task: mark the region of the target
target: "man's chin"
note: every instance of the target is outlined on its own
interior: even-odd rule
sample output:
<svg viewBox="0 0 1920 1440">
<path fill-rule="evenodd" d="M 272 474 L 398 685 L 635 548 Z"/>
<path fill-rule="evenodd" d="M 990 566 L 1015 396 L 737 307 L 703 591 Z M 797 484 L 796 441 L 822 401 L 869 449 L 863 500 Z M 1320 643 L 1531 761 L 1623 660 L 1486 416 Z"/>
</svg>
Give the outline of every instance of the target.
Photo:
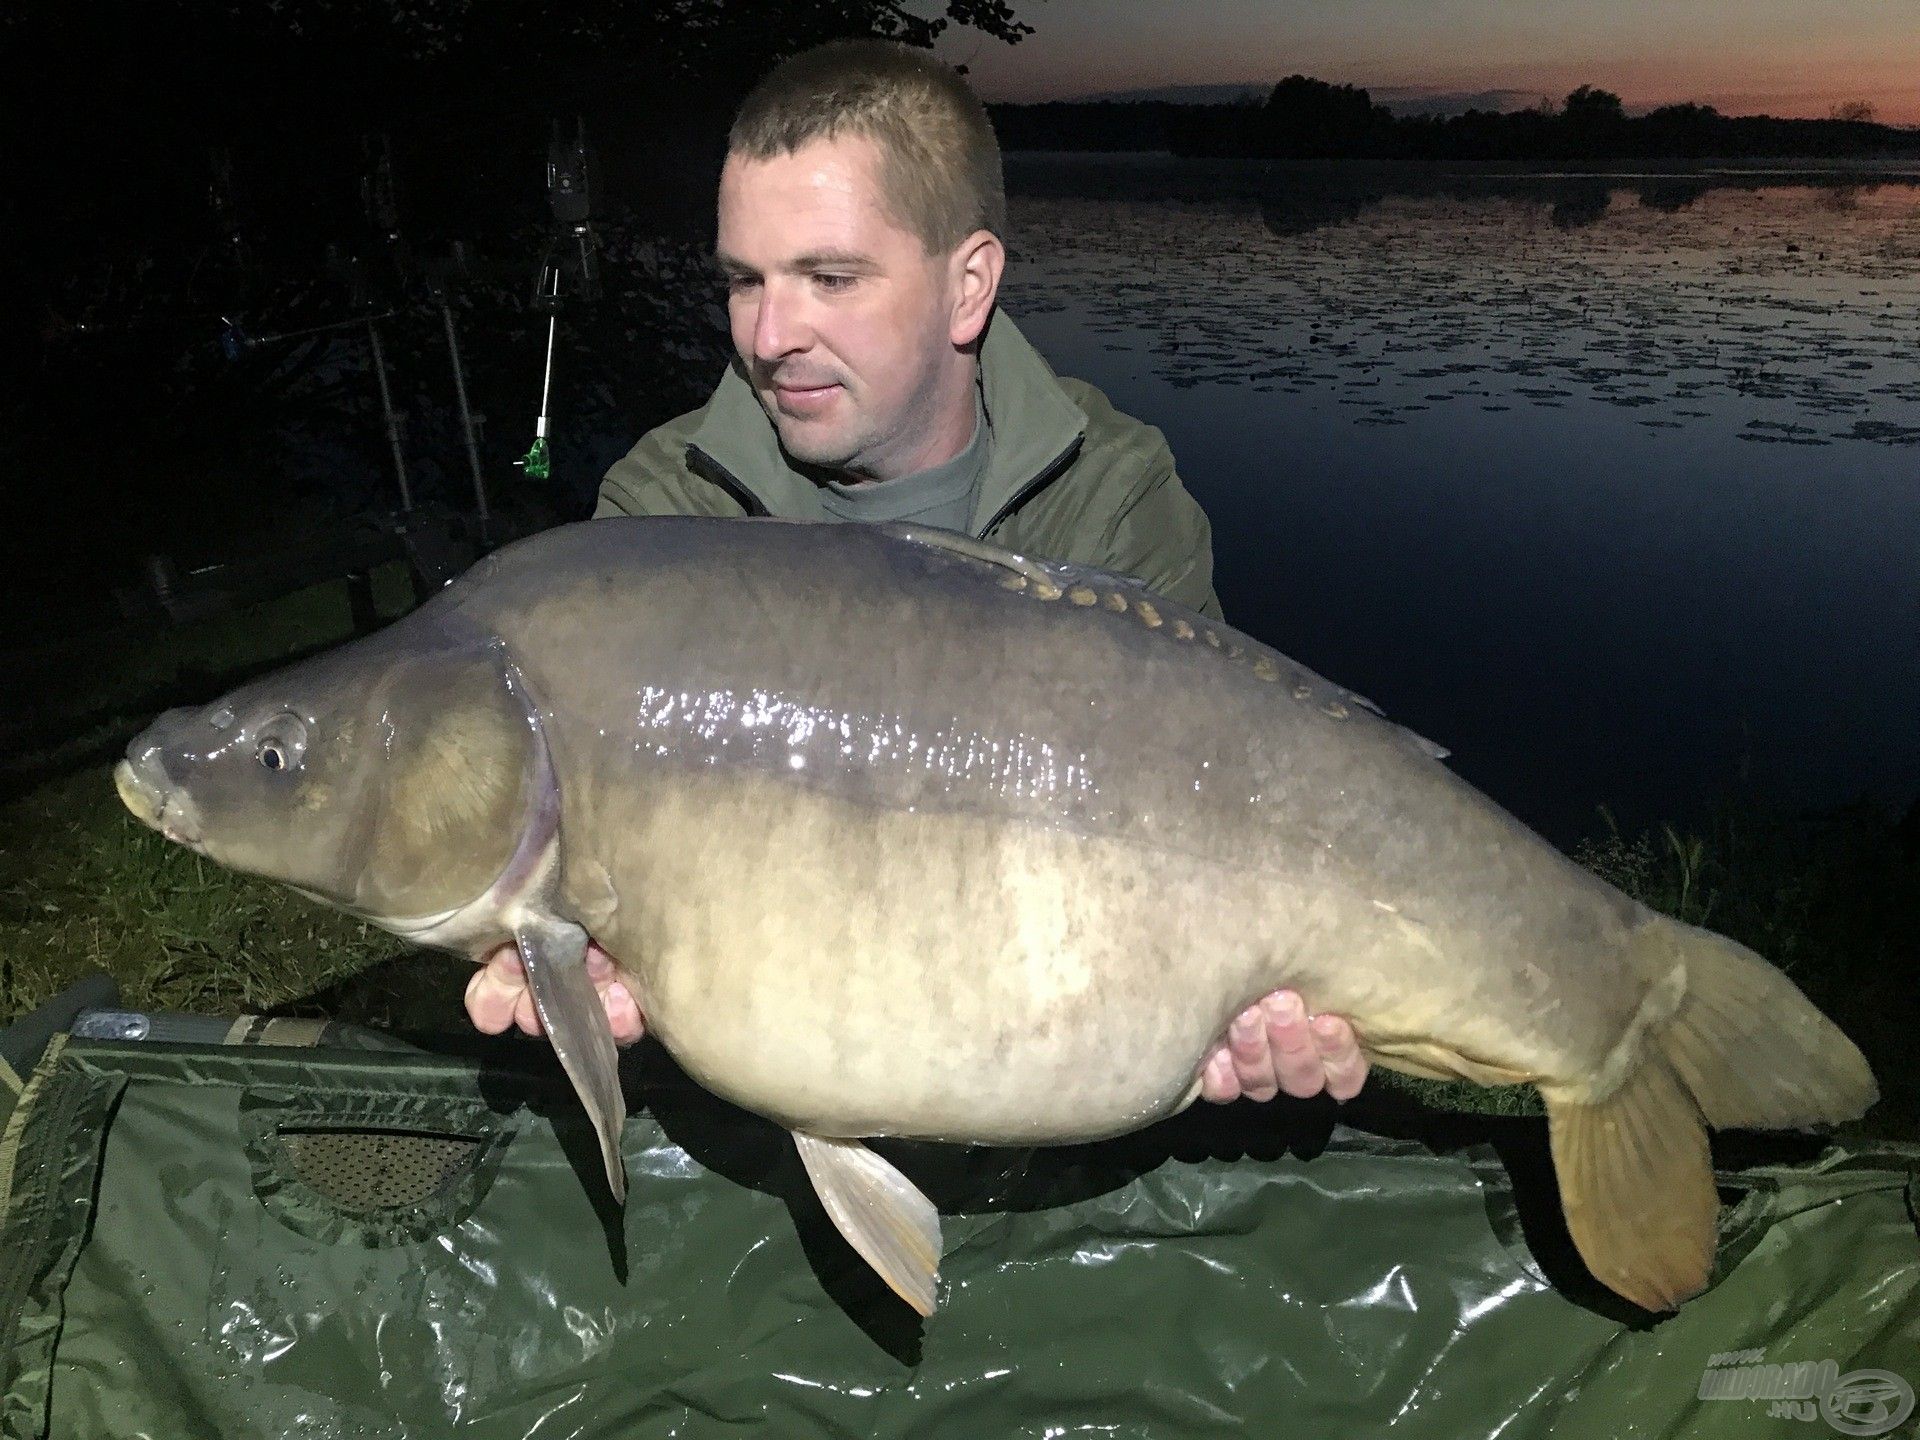
<svg viewBox="0 0 1920 1440">
<path fill-rule="evenodd" d="M 823 426 L 793 421 L 781 416 L 774 424 L 783 449 L 794 459 L 802 463 L 823 468 L 843 468 L 856 452 L 854 448 Z"/>
</svg>

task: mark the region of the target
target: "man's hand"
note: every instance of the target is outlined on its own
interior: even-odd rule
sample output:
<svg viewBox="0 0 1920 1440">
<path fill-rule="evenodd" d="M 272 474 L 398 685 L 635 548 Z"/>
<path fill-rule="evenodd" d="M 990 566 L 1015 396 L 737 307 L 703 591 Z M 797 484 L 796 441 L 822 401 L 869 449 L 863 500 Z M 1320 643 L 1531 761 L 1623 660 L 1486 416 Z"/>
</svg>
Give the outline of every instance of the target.
<svg viewBox="0 0 1920 1440">
<path fill-rule="evenodd" d="M 474 975 L 466 990 L 466 1008 L 474 1026 L 485 1034 L 498 1034 L 515 1025 L 529 1036 L 545 1033 L 532 998 L 517 945 L 510 941 L 496 949 Z M 603 1001 L 616 1043 L 626 1046 L 639 1040 L 644 1032 L 644 1020 L 629 990 L 617 977 L 612 960 L 597 944 L 590 943 L 587 958 L 588 972 Z"/>
<path fill-rule="evenodd" d="M 1309 1098 L 1324 1090 L 1337 1101 L 1349 1100 L 1360 1090 L 1369 1069 L 1350 1024 L 1339 1016 L 1325 1015 L 1308 1019 L 1299 994 L 1283 990 L 1271 993 L 1233 1019 L 1225 1042 L 1213 1049 L 1201 1069 L 1203 1099 L 1225 1104 L 1243 1096 L 1256 1101 L 1268 1101 L 1282 1091 L 1295 1098 Z"/>
<path fill-rule="evenodd" d="M 1324 1090 L 1339 1102 L 1352 1098 L 1362 1086 L 1368 1067 L 1349 1024 L 1338 1016 L 1307 1017 L 1298 994 L 1285 990 L 1272 993 L 1233 1019 L 1226 1042 L 1212 1050 L 1202 1068 L 1202 1097 L 1217 1104 L 1244 1098 L 1267 1101 L 1281 1092 L 1306 1099 Z M 514 1025 L 530 1036 L 545 1033 L 531 996 L 517 946 L 511 941 L 497 948 L 474 975 L 466 990 L 466 1008 L 474 1026 L 486 1034 L 499 1034 Z M 605 951 L 590 943 L 588 954 L 589 974 L 602 998 L 616 1044 L 631 1045 L 644 1035 L 644 1017 Z"/>
</svg>

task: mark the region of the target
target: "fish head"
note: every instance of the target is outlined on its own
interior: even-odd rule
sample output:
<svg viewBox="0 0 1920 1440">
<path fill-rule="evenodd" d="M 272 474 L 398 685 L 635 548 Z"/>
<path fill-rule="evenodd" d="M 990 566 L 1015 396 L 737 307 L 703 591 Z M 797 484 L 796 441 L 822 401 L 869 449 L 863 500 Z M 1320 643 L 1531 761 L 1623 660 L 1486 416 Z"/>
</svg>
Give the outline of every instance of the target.
<svg viewBox="0 0 1920 1440">
<path fill-rule="evenodd" d="M 167 711 L 131 742 L 114 775 L 119 795 L 133 815 L 168 838 L 234 870 L 279 881 L 376 921 L 438 913 L 468 903 L 484 892 L 512 856 L 528 806 L 535 732 L 496 646 L 407 643 L 389 631 L 251 682 L 205 706 Z"/>
</svg>

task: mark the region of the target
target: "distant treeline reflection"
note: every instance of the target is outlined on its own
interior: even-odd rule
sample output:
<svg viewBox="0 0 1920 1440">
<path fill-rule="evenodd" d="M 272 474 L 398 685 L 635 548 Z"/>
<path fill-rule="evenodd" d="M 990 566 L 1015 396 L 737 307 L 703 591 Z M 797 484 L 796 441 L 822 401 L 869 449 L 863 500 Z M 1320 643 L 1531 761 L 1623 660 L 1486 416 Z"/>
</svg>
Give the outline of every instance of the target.
<svg viewBox="0 0 1920 1440">
<path fill-rule="evenodd" d="M 1356 221 L 1394 196 L 1478 203 L 1497 198 L 1547 206 L 1550 223 L 1565 230 L 1597 224 L 1610 213 L 1618 196 L 1632 195 L 1642 207 L 1668 213 L 1680 213 L 1714 190 L 1758 190 L 1782 184 L 1779 173 L 1727 171 L 1639 175 L 1506 173 L 1496 170 L 1449 171 L 1412 163 L 1334 164 L 1312 161 L 1284 162 L 1273 167 L 1192 166 L 1092 157 L 1069 162 L 1012 160 L 1009 172 L 1010 190 L 1018 195 L 1097 200 L 1138 199 L 1148 187 L 1159 200 L 1252 203 L 1268 230 L 1277 235 L 1302 235 Z M 1821 207 L 1843 213 L 1888 183 L 1912 183 L 1905 174 L 1865 179 L 1856 171 L 1796 171 L 1790 183 L 1816 191 Z M 1154 167 L 1150 181 L 1139 172 L 1142 163 Z"/>
<path fill-rule="evenodd" d="M 1495 198 L 1546 203 L 1550 222 L 1559 229 L 1577 229 L 1596 224 L 1608 215 L 1617 194 L 1632 194 L 1643 207 L 1667 213 L 1682 212 L 1715 188 L 1755 189 L 1780 183 L 1778 176 L 1668 175 L 1639 177 L 1506 175 L 1437 176 L 1413 170 L 1386 171 L 1358 176 L 1300 168 L 1285 172 L 1282 181 L 1262 188 L 1258 198 L 1263 223 L 1276 235 L 1296 235 L 1354 221 L 1392 196 L 1416 196 L 1478 201 Z M 1845 211 L 1880 186 L 1853 176 L 1796 175 L 1793 183 L 1822 190 L 1822 204 Z"/>
<path fill-rule="evenodd" d="M 1619 95 L 1585 84 L 1569 94 L 1563 104 L 1502 113 L 1474 110 L 1455 116 L 1397 116 L 1362 89 L 1293 74 L 1275 85 L 1264 104 L 1191 105 L 1166 102 L 1061 102 L 991 107 L 997 131 L 1004 149 L 1169 151 L 1183 156 L 1432 160 L 1524 160 L 1693 159 L 1709 157 L 1819 156 L 1920 153 L 1920 131 L 1877 124 L 1864 104 L 1842 105 L 1830 119 L 1785 119 L 1768 116 L 1725 116 L 1709 105 L 1688 103 L 1665 106 L 1639 117 L 1627 116 Z"/>
</svg>

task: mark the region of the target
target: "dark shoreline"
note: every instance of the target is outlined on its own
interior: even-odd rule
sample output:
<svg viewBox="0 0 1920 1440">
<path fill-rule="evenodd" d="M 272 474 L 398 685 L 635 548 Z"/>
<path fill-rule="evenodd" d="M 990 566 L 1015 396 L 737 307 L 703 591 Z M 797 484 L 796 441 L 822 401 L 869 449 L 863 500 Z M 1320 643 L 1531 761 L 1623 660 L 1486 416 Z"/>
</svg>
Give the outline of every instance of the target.
<svg viewBox="0 0 1920 1440">
<path fill-rule="evenodd" d="M 1190 156 L 1167 150 L 1089 150 L 1068 148 L 1007 150 L 1003 158 L 1010 172 L 1030 165 L 1078 162 L 1087 165 L 1153 162 L 1178 164 L 1182 169 L 1234 172 L 1256 168 L 1309 174 L 1434 176 L 1451 174 L 1541 180 L 1613 178 L 1621 180 L 1683 178 L 1736 181 L 1770 178 L 1818 178 L 1842 181 L 1920 185 L 1920 150 L 1895 156 L 1717 157 L 1655 161 L 1544 162 L 1519 160 L 1335 158 L 1298 159 L 1249 156 Z"/>
<path fill-rule="evenodd" d="M 1841 159 L 1911 156 L 1920 141 L 1920 127 L 1877 123 L 1870 107 L 1822 119 L 1722 114 L 1712 106 L 1682 102 L 1630 116 L 1615 93 L 1583 84 L 1560 100 L 1516 110 L 1471 110 L 1449 115 L 1405 116 L 1372 101 L 1368 91 L 1296 74 L 1279 81 L 1262 101 L 1237 104 L 1187 104 L 1164 102 L 1061 102 L 989 106 L 1003 151 L 1068 147 L 1093 151 L 1164 149 L 1192 156 L 1316 159 L 1448 160 L 1589 164 L 1616 162 L 1817 156 Z"/>
</svg>

